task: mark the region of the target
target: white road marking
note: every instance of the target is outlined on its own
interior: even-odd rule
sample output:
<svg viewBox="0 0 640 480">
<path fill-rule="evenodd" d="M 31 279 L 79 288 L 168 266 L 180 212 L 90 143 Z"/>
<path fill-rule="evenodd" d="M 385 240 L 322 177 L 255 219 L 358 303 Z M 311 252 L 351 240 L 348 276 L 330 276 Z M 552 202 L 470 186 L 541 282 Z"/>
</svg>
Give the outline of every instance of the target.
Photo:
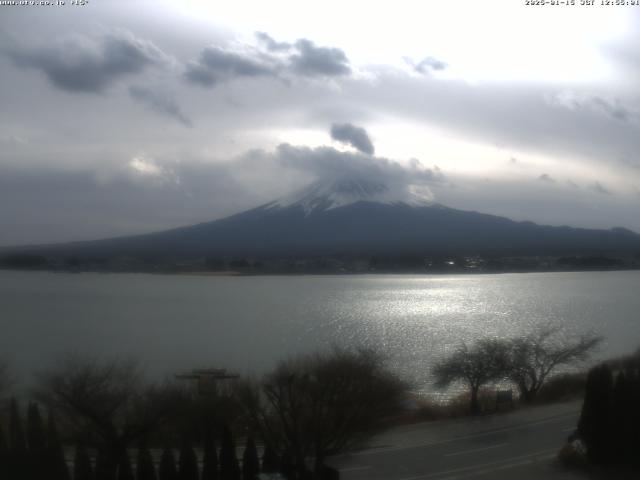
<svg viewBox="0 0 640 480">
<path fill-rule="evenodd" d="M 474 453 L 483 451 L 502 447 L 503 447 L 509 444 L 507 443 L 500 443 L 502 444 L 497 444 L 489 446 L 478 448 L 462 451 L 446 454 L 443 456 L 448 457 L 458 456 L 462 455 Z"/>
</svg>

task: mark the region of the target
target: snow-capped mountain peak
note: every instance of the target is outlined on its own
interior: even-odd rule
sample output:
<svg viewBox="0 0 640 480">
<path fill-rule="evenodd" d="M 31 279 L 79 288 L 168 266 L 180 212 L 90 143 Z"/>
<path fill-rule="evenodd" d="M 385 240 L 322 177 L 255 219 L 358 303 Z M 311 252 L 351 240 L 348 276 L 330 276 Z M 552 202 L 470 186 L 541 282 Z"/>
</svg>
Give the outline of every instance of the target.
<svg viewBox="0 0 640 480">
<path fill-rule="evenodd" d="M 273 208 L 299 206 L 308 214 L 315 211 L 325 211 L 359 202 L 371 202 L 391 205 L 396 204 L 405 204 L 415 206 L 428 206 L 433 205 L 432 195 L 428 189 L 416 186 L 398 185 L 392 185 L 377 181 L 351 178 L 343 178 L 338 180 L 328 181 L 319 181 L 291 195 L 282 198 L 273 203 Z"/>
</svg>

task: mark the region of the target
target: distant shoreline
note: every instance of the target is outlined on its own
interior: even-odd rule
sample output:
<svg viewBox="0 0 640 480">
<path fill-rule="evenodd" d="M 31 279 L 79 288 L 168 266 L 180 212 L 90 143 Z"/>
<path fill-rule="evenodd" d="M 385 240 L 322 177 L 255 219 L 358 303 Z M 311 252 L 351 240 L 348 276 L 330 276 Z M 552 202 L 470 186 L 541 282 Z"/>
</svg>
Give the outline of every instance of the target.
<svg viewBox="0 0 640 480">
<path fill-rule="evenodd" d="M 144 274 L 164 276 L 222 277 L 247 277 L 270 276 L 355 276 L 366 275 L 370 276 L 381 275 L 423 275 L 444 276 L 448 275 L 465 276 L 508 274 L 553 273 L 585 273 L 608 272 L 640 271 L 640 267 L 619 268 L 563 269 L 510 270 L 490 271 L 475 271 L 463 270 L 441 271 L 409 270 L 365 271 L 245 271 L 236 270 L 210 271 L 205 270 L 191 271 L 133 270 L 57 269 L 25 268 L 14 268 L 0 267 L 0 271 L 15 272 L 43 272 L 65 274 L 97 273 L 102 274 Z"/>
</svg>

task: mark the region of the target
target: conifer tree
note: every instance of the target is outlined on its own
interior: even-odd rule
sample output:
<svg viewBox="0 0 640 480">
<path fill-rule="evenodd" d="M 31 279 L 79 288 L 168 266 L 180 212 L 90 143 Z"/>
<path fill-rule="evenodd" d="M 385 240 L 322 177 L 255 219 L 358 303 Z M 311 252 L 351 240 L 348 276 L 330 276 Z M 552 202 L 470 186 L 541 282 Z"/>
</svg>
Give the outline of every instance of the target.
<svg viewBox="0 0 640 480">
<path fill-rule="evenodd" d="M 97 454 L 95 468 L 95 476 L 96 480 L 115 480 L 115 473 L 110 463 L 107 459 L 107 456 L 103 448 L 99 448 Z"/>
<path fill-rule="evenodd" d="M 30 451 L 42 452 L 46 450 L 46 435 L 41 415 L 37 404 L 33 403 L 28 405 L 27 420 L 27 437 L 28 447 Z"/>
<path fill-rule="evenodd" d="M 2 425 L 0 423 L 0 478 L 9 478 L 8 464 L 9 458 L 9 453 L 8 446 L 6 442 L 4 433 L 2 429 Z"/>
<path fill-rule="evenodd" d="M 288 480 L 294 480 L 294 467 L 292 458 L 289 452 L 285 451 L 280 459 L 280 463 L 279 470 L 282 476 Z"/>
<path fill-rule="evenodd" d="M 584 402 L 578 427 L 578 433 L 587 446 L 587 453 L 589 460 L 596 464 L 606 465 L 611 463 L 614 450 L 612 435 L 612 401 L 613 379 L 611 369 L 605 364 L 590 370 L 587 379 Z"/>
<path fill-rule="evenodd" d="M 218 459 L 215 441 L 212 435 L 208 434 L 205 438 L 204 453 L 203 457 L 202 480 L 218 480 Z"/>
<path fill-rule="evenodd" d="M 9 457 L 7 466 L 10 478 L 17 480 L 22 480 L 26 478 L 28 474 L 27 470 L 29 465 L 24 431 L 18 403 L 14 397 L 10 403 L 9 432 Z"/>
<path fill-rule="evenodd" d="M 256 446 L 253 439 L 250 435 L 247 439 L 246 445 L 243 453 L 242 472 L 242 476 L 243 480 L 255 480 L 260 472 L 260 466 Z"/>
<path fill-rule="evenodd" d="M 265 473 L 276 473 L 279 469 L 279 459 L 276 453 L 271 444 L 267 443 L 264 449 L 262 459 L 262 471 Z"/>
<path fill-rule="evenodd" d="M 159 480 L 178 480 L 178 473 L 176 468 L 175 459 L 172 450 L 167 447 L 163 452 L 161 457 L 159 471 Z"/>
<path fill-rule="evenodd" d="M 44 478 L 47 474 L 46 466 L 47 450 L 47 443 L 45 430 L 38 406 L 34 403 L 30 403 L 27 412 L 27 435 L 29 472 L 33 479 L 39 479 Z"/>
<path fill-rule="evenodd" d="M 90 458 L 85 448 L 79 445 L 75 448 L 73 476 L 74 480 L 94 480 L 93 470 Z"/>
<path fill-rule="evenodd" d="M 118 471 L 117 480 L 135 480 L 134 478 L 133 471 L 128 453 L 125 450 L 120 457 L 118 464 Z"/>
<path fill-rule="evenodd" d="M 10 433 L 9 431 L 10 439 L 10 448 L 13 453 L 26 453 L 26 441 L 18 404 L 16 399 L 12 397 L 10 405 Z"/>
<path fill-rule="evenodd" d="M 185 438 L 182 443 L 179 459 L 179 480 L 199 480 L 198 461 L 196 454 L 190 442 Z"/>
<path fill-rule="evenodd" d="M 67 465 L 62 444 L 59 435 L 56 423 L 52 412 L 49 410 L 47 425 L 47 469 L 49 473 L 48 480 L 70 480 L 69 470 Z"/>
<path fill-rule="evenodd" d="M 630 383 L 631 397 L 631 404 L 633 405 L 630 424 L 633 432 L 632 437 L 631 444 L 636 446 L 640 444 L 640 369 L 634 369 Z M 632 465 L 640 465 L 640 455 L 634 454 L 632 461 Z"/>
<path fill-rule="evenodd" d="M 613 424 L 612 424 L 615 460 L 618 463 L 626 465 L 630 463 L 634 452 L 633 436 L 634 434 L 632 422 L 633 415 L 632 390 L 626 375 L 624 372 L 620 372 L 616 378 L 612 400 Z"/>
<path fill-rule="evenodd" d="M 157 480 L 156 472 L 152 456 L 145 442 L 140 445 L 138 451 L 136 473 L 136 480 Z"/>
<path fill-rule="evenodd" d="M 223 430 L 219 462 L 220 462 L 220 476 L 221 480 L 240 480 L 240 472 L 238 462 L 236 455 L 235 445 L 231 430 L 226 424 L 223 429 Z"/>
</svg>

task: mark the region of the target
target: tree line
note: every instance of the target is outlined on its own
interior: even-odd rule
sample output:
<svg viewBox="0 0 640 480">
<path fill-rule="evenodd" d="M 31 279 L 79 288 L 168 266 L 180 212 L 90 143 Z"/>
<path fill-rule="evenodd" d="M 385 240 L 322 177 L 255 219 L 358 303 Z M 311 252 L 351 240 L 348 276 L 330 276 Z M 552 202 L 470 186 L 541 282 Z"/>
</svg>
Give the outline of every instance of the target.
<svg viewBox="0 0 640 480">
<path fill-rule="evenodd" d="M 70 478 L 101 480 L 160 479 L 201 480 L 216 478 L 226 480 L 253 479 L 261 473 L 276 474 L 290 480 L 332 478 L 333 472 L 326 465 L 326 458 L 360 446 L 391 418 L 404 410 L 409 386 L 387 368 L 383 356 L 372 350 L 349 351 L 334 349 L 328 352 L 299 356 L 280 362 L 273 371 L 259 378 L 246 378 L 212 392 L 197 394 L 175 381 L 147 382 L 135 362 L 124 360 L 106 360 L 70 355 L 39 374 L 24 421 L 15 401 L 11 402 L 7 414 L 0 416 L 0 467 L 13 472 L 7 477 L 17 480 L 41 479 L 44 471 L 53 480 Z M 470 389 L 470 413 L 479 413 L 479 388 L 492 381 L 509 380 L 517 386 L 524 401 L 531 402 L 557 367 L 585 360 L 602 340 L 594 334 L 568 338 L 557 329 L 547 327 L 525 337 L 514 339 L 481 339 L 471 346 L 464 344 L 435 366 L 434 373 L 440 386 L 463 380 Z M 62 445 L 76 450 L 72 469 L 66 472 Z M 6 385 L 7 369 L 0 363 L 0 398 Z M 39 404 L 49 412 L 47 426 L 42 426 Z M 244 446 L 242 458 L 237 458 L 235 437 Z M 151 451 L 164 453 L 152 457 Z"/>
<path fill-rule="evenodd" d="M 0 417 L 0 468 L 9 474 L 0 477 L 14 480 L 69 479 L 116 480 L 206 480 L 246 480 L 258 478 L 260 474 L 289 480 L 334 478 L 335 472 L 325 465 L 325 458 L 362 443 L 389 417 L 401 411 L 408 387 L 387 369 L 381 356 L 369 350 L 349 351 L 336 349 L 320 354 L 306 355 L 284 361 L 262 378 L 244 379 L 217 391 L 200 394 L 174 381 L 147 383 L 136 364 L 125 360 L 107 361 L 72 355 L 39 375 L 24 423 L 16 401 L 12 400 L 7 414 Z M 76 449 L 72 468 L 66 468 L 62 446 Z M 43 429 L 38 404 L 47 408 L 50 413 L 49 427 Z M 237 444 L 245 445 L 240 459 L 236 454 Z"/>
<path fill-rule="evenodd" d="M 54 417 L 50 412 L 45 428 L 38 404 L 30 403 L 27 410 L 25 429 L 17 402 L 14 398 L 10 403 L 8 439 L 0 430 L 0 477 L 15 480 L 104 480 L 245 480 L 256 479 L 259 473 L 274 474 L 281 472 L 284 478 L 290 478 L 286 459 L 279 459 L 274 450 L 267 445 L 260 460 L 253 437 L 249 436 L 246 440 L 241 463 L 236 454 L 236 444 L 231 431 L 226 425 L 223 429 L 220 449 L 216 447 L 215 439 L 210 437 L 205 441 L 200 460 L 189 438 L 183 439 L 177 457 L 173 448 L 165 447 L 158 460 L 154 459 L 148 446 L 143 439 L 136 449 L 134 462 L 129 448 L 123 451 L 115 464 L 110 465 L 104 450 L 99 449 L 93 459 L 85 445 L 76 444 L 72 462 L 67 461 Z"/>
<path fill-rule="evenodd" d="M 568 336 L 560 327 L 544 326 L 525 336 L 510 339 L 496 338 L 482 338 L 470 346 L 464 343 L 457 347 L 451 355 L 436 363 L 433 369 L 436 385 L 440 387 L 446 387 L 455 382 L 462 382 L 468 387 L 470 394 L 470 402 L 469 409 L 471 414 L 481 413 L 479 393 L 481 387 L 492 382 L 508 381 L 516 386 L 520 395 L 520 399 L 526 403 L 533 403 L 541 389 L 550 377 L 559 367 L 577 364 L 587 359 L 602 341 L 602 337 L 591 333 L 574 337 Z"/>
</svg>

